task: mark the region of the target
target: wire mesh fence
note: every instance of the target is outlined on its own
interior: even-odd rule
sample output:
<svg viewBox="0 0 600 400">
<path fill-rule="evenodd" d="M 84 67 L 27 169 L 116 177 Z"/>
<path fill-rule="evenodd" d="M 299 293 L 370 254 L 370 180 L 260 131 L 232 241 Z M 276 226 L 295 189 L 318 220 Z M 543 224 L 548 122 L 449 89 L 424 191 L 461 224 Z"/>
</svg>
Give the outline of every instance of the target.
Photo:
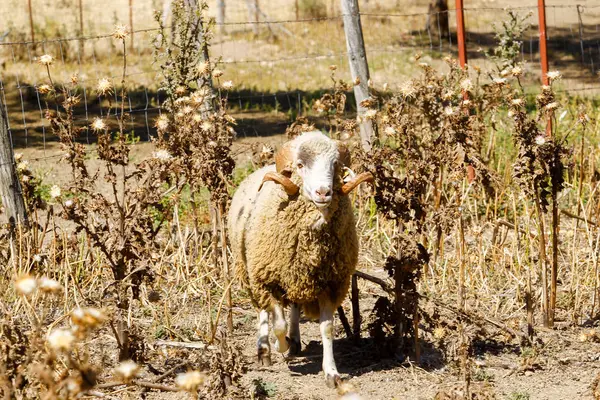
<svg viewBox="0 0 600 400">
<path fill-rule="evenodd" d="M 278 127 L 283 133 L 286 123 L 294 116 L 305 111 L 312 100 L 331 87 L 330 65 L 337 65 L 337 76 L 350 80 L 343 19 L 336 2 L 323 1 L 326 8 L 321 15 L 306 16 L 298 10 L 295 1 L 277 2 L 278 7 L 263 7 L 253 0 L 246 2 L 228 2 L 226 21 L 217 26 L 210 51 L 212 60 L 218 62 L 226 80 L 233 80 L 235 87 L 228 98 L 239 122 L 238 135 L 252 136 L 261 134 L 258 119 L 269 118 L 269 113 L 281 113 Z M 94 89 L 100 79 L 107 78 L 118 88 L 122 72 L 122 49 L 117 47 L 105 19 L 109 9 L 102 11 L 102 5 L 83 2 L 84 34 L 75 29 L 69 35 L 32 41 L 27 37 L 26 22 L 17 33 L 5 35 L 0 43 L 2 62 L 0 73 L 0 93 L 7 112 L 12 143 L 16 147 L 35 147 L 45 151 L 49 142 L 54 140 L 44 116 L 46 105 L 37 88 L 48 81 L 46 70 L 36 62 L 42 54 L 54 56 L 53 75 L 56 84 L 69 82 L 75 73 L 81 87 L 81 105 L 75 113 L 77 123 L 85 129 L 81 139 L 88 143 L 94 142 L 94 135 L 87 127 L 95 117 L 116 118 L 120 110 L 113 110 L 109 116 Z M 399 86 L 420 71 L 413 55 L 422 53 L 421 61 L 443 69 L 445 56 L 457 57 L 456 10 L 429 11 L 426 4 L 409 9 L 396 2 L 388 2 L 384 9 L 371 3 L 362 8 L 361 18 L 371 78 L 375 85 Z M 580 94 L 593 93 L 600 88 L 597 73 L 600 62 L 600 4 L 550 5 L 546 7 L 550 69 L 559 69 L 564 77 L 561 90 Z M 127 96 L 128 130 L 143 140 L 149 140 L 154 133 L 154 120 L 160 112 L 165 97 L 159 89 L 160 71 L 153 59 L 157 32 L 151 9 L 163 7 L 162 1 L 136 0 L 131 2 L 134 18 L 133 43 L 127 50 Z M 522 35 L 521 56 L 530 82 L 539 82 L 539 38 L 536 5 L 532 4 L 508 8 L 481 6 L 464 8 L 468 63 L 481 69 L 486 76 L 499 73 L 487 54 L 497 45 L 493 25 L 505 19 L 509 11 L 525 16 L 528 27 Z M 114 11 L 112 23 L 128 23 L 129 8 L 125 6 Z M 76 7 L 71 14 L 65 14 L 63 23 L 78 27 Z M 101 34 L 95 34 L 99 25 L 107 29 Z M 117 89 L 112 100 L 119 102 Z M 34 21 L 42 18 L 34 13 Z"/>
</svg>

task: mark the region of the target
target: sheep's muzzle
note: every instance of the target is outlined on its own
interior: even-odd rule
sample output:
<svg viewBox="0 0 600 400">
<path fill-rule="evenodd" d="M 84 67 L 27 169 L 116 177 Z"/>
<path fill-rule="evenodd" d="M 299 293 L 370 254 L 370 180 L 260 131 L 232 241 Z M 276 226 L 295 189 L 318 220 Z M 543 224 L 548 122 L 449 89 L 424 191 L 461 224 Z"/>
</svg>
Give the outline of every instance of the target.
<svg viewBox="0 0 600 400">
<path fill-rule="evenodd" d="M 269 172 L 265 174 L 258 190 L 259 191 L 261 190 L 264 183 L 268 181 L 272 181 L 282 185 L 285 191 L 288 196 L 292 196 L 296 195 L 299 191 L 299 187 L 289 178 L 280 173 L 276 172 Z"/>
</svg>

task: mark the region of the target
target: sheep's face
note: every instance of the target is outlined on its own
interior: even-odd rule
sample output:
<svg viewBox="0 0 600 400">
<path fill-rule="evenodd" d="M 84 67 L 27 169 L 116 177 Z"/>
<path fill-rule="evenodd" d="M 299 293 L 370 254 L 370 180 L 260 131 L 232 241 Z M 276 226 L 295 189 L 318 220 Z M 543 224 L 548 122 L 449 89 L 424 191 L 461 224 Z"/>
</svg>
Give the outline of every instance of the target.
<svg viewBox="0 0 600 400">
<path fill-rule="evenodd" d="M 367 172 L 354 176 L 346 182 L 342 182 L 341 173 L 350 163 L 349 153 L 346 146 L 337 141 L 332 140 L 318 131 L 305 133 L 293 140 L 284 144 L 275 156 L 276 172 L 266 172 L 258 189 L 260 191 L 265 182 L 272 181 L 281 185 L 288 196 L 297 196 L 300 191 L 302 196 L 316 205 L 321 211 L 325 219 L 327 219 L 328 209 L 333 199 L 333 195 L 337 192 L 341 195 L 347 195 L 362 182 L 373 182 L 374 178 L 372 174 Z M 294 172 L 303 182 L 299 185 L 291 178 Z"/>
<path fill-rule="evenodd" d="M 331 203 L 334 191 L 334 179 L 341 169 L 339 163 L 340 156 L 337 143 L 324 137 L 323 140 L 313 140 L 309 142 L 301 143 L 296 150 L 293 167 L 298 175 L 302 178 L 302 185 L 301 190 L 304 197 L 314 203 L 318 208 L 323 209 L 328 207 Z"/>
</svg>

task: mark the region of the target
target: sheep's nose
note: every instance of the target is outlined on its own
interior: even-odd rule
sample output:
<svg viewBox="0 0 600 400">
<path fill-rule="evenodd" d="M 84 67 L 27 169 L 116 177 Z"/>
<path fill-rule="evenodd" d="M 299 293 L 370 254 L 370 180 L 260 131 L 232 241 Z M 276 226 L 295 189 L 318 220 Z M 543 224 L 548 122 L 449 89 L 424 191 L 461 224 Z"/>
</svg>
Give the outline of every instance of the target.
<svg viewBox="0 0 600 400">
<path fill-rule="evenodd" d="M 330 197 L 332 193 L 331 188 L 326 186 L 322 186 L 318 188 L 315 191 L 318 196 L 325 198 Z"/>
</svg>

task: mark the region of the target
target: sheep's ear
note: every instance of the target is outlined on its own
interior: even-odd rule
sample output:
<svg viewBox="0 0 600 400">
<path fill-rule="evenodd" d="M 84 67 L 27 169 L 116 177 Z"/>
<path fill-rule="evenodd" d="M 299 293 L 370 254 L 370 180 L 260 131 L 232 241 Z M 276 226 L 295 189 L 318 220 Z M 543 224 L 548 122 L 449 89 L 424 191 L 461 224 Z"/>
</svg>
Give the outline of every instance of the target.
<svg viewBox="0 0 600 400">
<path fill-rule="evenodd" d="M 291 142 L 287 142 L 280 149 L 275 156 L 276 168 L 277 172 L 285 176 L 291 176 L 292 171 L 293 155 L 293 150 Z"/>
<path fill-rule="evenodd" d="M 350 152 L 346 145 L 347 144 L 345 144 L 338 140 L 337 143 L 339 155 L 339 161 L 341 165 L 346 167 L 350 167 L 351 161 Z"/>
</svg>

